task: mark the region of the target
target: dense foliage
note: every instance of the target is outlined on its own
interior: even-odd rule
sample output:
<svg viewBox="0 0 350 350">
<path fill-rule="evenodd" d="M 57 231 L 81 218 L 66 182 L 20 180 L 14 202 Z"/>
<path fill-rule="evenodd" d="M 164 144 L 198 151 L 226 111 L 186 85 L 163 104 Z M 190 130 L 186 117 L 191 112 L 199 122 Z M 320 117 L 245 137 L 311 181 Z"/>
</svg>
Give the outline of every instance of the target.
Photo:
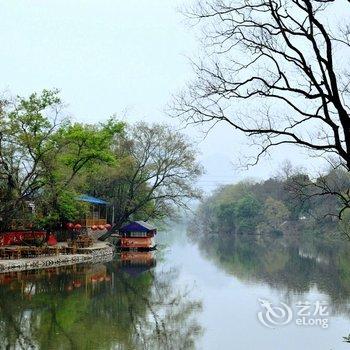
<svg viewBox="0 0 350 350">
<path fill-rule="evenodd" d="M 339 192 L 347 192 L 350 187 L 350 178 L 347 172 L 340 169 L 336 169 L 312 181 L 307 174 L 297 171 L 274 177 L 262 182 L 247 181 L 232 185 L 226 185 L 221 187 L 202 203 L 198 210 L 198 217 L 205 228 L 203 232 L 214 233 L 273 233 L 280 234 L 286 231 L 290 232 L 290 227 L 304 226 L 315 224 L 321 231 L 334 226 L 338 219 L 338 214 L 342 207 L 342 203 L 338 197 L 330 193 L 326 196 L 318 191 L 318 182 L 323 181 L 329 188 L 336 187 Z M 348 215 L 346 210 L 341 222 L 341 228 L 345 228 Z"/>
<path fill-rule="evenodd" d="M 120 224 L 133 216 L 145 219 L 161 217 L 174 211 L 175 206 L 186 206 L 186 201 L 200 194 L 192 185 L 202 171 L 195 158 L 195 153 L 192 147 L 181 134 L 164 125 L 153 125 L 139 124 L 133 127 L 112 118 L 103 123 L 96 124 L 76 123 L 64 114 L 64 108 L 57 90 L 44 90 L 41 94 L 33 93 L 28 98 L 18 97 L 11 100 L 2 100 L 0 104 L 0 231 L 16 226 L 54 227 L 64 222 L 76 220 L 83 217 L 88 207 L 75 199 L 77 195 L 83 193 L 100 196 L 108 200 L 115 208 L 114 221 Z"/>
<path fill-rule="evenodd" d="M 174 214 L 174 207 L 187 208 L 188 202 L 194 198 L 199 198 L 201 192 L 193 185 L 202 172 L 202 168 L 196 160 L 196 152 L 185 136 L 166 125 L 159 124 L 151 125 L 144 123 L 138 123 L 131 127 L 127 127 L 124 133 L 117 135 L 114 141 L 113 147 L 114 155 L 120 159 L 119 166 L 106 166 L 99 171 L 97 175 L 89 179 L 89 188 L 94 190 L 97 195 L 107 199 L 114 209 L 114 216 L 112 220 L 119 226 L 131 217 L 146 220 L 150 218 L 162 218 Z"/>
</svg>

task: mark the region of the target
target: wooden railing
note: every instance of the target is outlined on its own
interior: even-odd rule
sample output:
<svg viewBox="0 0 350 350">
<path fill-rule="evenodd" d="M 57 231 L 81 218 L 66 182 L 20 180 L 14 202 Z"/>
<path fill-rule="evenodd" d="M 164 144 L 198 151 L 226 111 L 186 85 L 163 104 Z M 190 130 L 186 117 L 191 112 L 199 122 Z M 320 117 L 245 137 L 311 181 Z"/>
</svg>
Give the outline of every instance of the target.
<svg viewBox="0 0 350 350">
<path fill-rule="evenodd" d="M 80 220 L 79 223 L 84 227 L 91 227 L 95 225 L 97 226 L 100 225 L 105 225 L 107 224 L 107 220 L 105 219 L 83 219 L 85 220 Z"/>
</svg>

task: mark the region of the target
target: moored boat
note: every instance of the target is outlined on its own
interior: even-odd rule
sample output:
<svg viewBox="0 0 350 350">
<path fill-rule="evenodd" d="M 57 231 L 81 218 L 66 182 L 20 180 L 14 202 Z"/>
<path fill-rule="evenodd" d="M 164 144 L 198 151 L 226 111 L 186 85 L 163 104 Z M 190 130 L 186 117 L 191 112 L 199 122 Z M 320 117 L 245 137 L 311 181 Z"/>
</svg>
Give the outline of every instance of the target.
<svg viewBox="0 0 350 350">
<path fill-rule="evenodd" d="M 148 223 L 143 221 L 135 221 L 123 226 L 119 231 L 121 236 L 120 241 L 120 248 L 123 250 L 146 250 L 144 251 L 152 250 L 156 248 L 154 241 L 154 237 L 157 232 L 156 228 Z"/>
</svg>

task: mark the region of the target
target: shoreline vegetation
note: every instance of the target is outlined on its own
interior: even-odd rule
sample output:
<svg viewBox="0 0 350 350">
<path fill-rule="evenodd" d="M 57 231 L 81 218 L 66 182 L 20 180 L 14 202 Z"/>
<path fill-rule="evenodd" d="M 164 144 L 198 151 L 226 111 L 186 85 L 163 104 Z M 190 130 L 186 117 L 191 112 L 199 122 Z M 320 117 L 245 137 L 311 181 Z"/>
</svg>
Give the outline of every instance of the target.
<svg viewBox="0 0 350 350">
<path fill-rule="evenodd" d="M 331 194 L 325 195 L 317 192 L 317 185 L 320 181 L 330 187 L 336 187 L 336 190 L 346 192 L 350 187 L 350 178 L 349 173 L 341 169 L 332 169 L 326 174 L 312 180 L 309 175 L 300 169 L 293 169 L 290 163 L 286 162 L 282 168 L 281 173 L 264 181 L 258 182 L 248 180 L 235 184 L 221 186 L 202 202 L 197 209 L 193 224 L 189 229 L 189 234 L 193 237 L 214 234 L 226 234 L 273 235 L 278 236 L 285 235 L 296 235 L 300 232 L 317 236 L 333 234 L 348 238 L 350 233 L 350 213 L 348 209 L 344 210 L 341 221 L 338 215 L 343 205 L 338 197 Z"/>
<path fill-rule="evenodd" d="M 165 124 L 149 124 L 142 122 L 133 125 L 119 120 L 114 116 L 101 123 L 90 124 L 73 122 L 66 112 L 58 90 L 43 90 L 40 94 L 34 93 L 27 97 L 12 97 L 0 99 L 0 232 L 19 228 L 44 229 L 48 232 L 56 232 L 65 228 L 66 224 L 85 217 L 89 207 L 83 202 L 77 200 L 77 196 L 84 194 L 102 198 L 108 203 L 107 221 L 118 228 L 130 220 L 155 220 L 175 215 L 178 208 L 186 208 L 191 200 L 200 197 L 201 192 L 194 184 L 203 171 L 201 165 L 197 162 L 195 148 L 182 133 Z"/>
</svg>

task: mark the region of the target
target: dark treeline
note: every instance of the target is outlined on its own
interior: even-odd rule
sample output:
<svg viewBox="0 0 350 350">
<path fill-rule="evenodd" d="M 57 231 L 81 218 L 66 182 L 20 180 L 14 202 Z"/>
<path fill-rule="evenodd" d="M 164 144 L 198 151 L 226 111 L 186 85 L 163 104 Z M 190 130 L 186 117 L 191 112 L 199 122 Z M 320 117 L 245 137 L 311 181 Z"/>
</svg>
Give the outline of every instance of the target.
<svg viewBox="0 0 350 350">
<path fill-rule="evenodd" d="M 310 229 L 324 232 L 328 230 L 332 230 L 336 227 L 345 232 L 348 219 L 348 210 L 344 210 L 342 220 L 338 218 L 339 213 L 343 208 L 343 204 L 338 195 L 333 195 L 331 191 L 344 194 L 350 187 L 350 178 L 348 173 L 341 169 L 333 169 L 326 174 L 313 179 L 303 171 L 294 169 L 287 163 L 279 175 L 262 182 L 246 181 L 235 184 L 223 186 L 219 188 L 201 204 L 198 210 L 198 216 L 204 228 L 202 232 L 213 233 L 236 233 L 259 234 L 272 233 L 279 234 L 296 231 L 301 228 L 305 230 Z M 330 192 L 325 195 L 323 190 L 326 185 Z M 322 193 L 318 190 L 322 186 Z"/>
</svg>

